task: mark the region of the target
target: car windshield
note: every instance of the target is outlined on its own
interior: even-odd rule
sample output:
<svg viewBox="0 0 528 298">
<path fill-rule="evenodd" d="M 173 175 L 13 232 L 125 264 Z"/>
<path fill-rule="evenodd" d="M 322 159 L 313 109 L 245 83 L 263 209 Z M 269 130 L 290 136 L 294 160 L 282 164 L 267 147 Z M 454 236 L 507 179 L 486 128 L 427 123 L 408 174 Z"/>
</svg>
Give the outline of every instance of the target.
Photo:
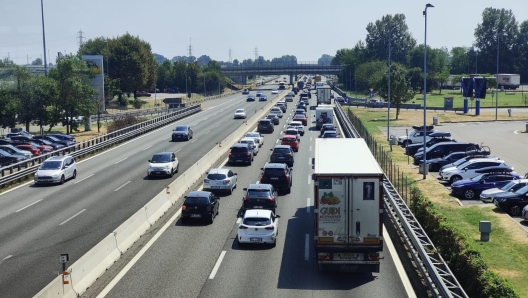
<svg viewBox="0 0 528 298">
<path fill-rule="evenodd" d="M 463 159 L 460 159 L 454 162 L 453 164 L 454 166 L 458 166 L 466 162 L 467 162 L 466 158 L 461 158 Z"/>
<path fill-rule="evenodd" d="M 175 129 L 175 131 L 187 131 L 187 127 L 183 126 L 177 126 Z"/>
<path fill-rule="evenodd" d="M 511 181 L 502 187 L 501 186 L 500 190 L 507 191 L 515 185 L 517 184 L 517 181 L 513 180 L 515 181 Z"/>
<path fill-rule="evenodd" d="M 527 193 L 528 191 L 528 185 L 526 186 L 525 186 L 521 188 L 514 192 L 517 194 L 523 195 Z"/>
<path fill-rule="evenodd" d="M 247 194 L 248 197 L 265 198 L 270 197 L 270 190 L 266 189 L 248 189 Z"/>
<path fill-rule="evenodd" d="M 255 133 L 248 133 L 247 132 L 246 137 L 252 137 L 256 138 L 260 136 L 259 135 Z"/>
<path fill-rule="evenodd" d="M 472 181 L 479 181 L 483 178 L 485 174 L 481 174 L 479 175 L 469 179 Z"/>
<path fill-rule="evenodd" d="M 40 170 L 53 170 L 60 169 L 61 167 L 62 162 L 60 161 L 46 161 L 40 166 Z"/>
<path fill-rule="evenodd" d="M 212 180 L 223 180 L 227 177 L 226 176 L 225 174 L 214 173 L 216 174 L 208 174 L 207 179 Z"/>
<path fill-rule="evenodd" d="M 167 154 L 156 154 L 158 155 L 154 155 L 151 160 L 152 163 L 166 163 L 171 161 L 171 156 Z"/>
<path fill-rule="evenodd" d="M 294 117 L 294 119 L 300 119 L 304 118 L 304 115 L 298 114 L 297 113 Z"/>
<path fill-rule="evenodd" d="M 269 218 L 258 218 L 252 217 L 250 218 L 245 218 L 243 222 L 245 225 L 254 226 L 264 226 L 272 224 Z"/>
<path fill-rule="evenodd" d="M 185 204 L 194 205 L 208 205 L 209 203 L 209 201 L 207 197 L 187 197 L 185 201 Z"/>
<path fill-rule="evenodd" d="M 291 129 L 292 130 L 287 130 L 286 129 L 285 134 L 297 135 L 298 134 L 298 130 L 296 128 L 295 130 Z"/>
<path fill-rule="evenodd" d="M 238 109 L 237 108 L 236 113 L 242 113 L 246 110 L 242 109 Z"/>
<path fill-rule="evenodd" d="M 276 153 L 290 153 L 290 149 L 288 148 L 275 148 L 273 152 Z"/>
</svg>

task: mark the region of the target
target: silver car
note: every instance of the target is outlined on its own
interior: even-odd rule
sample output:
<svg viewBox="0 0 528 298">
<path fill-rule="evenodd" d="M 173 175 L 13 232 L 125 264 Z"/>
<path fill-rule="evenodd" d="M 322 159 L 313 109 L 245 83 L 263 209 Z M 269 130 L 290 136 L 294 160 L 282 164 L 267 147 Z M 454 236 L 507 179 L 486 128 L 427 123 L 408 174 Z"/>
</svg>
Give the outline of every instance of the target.
<svg viewBox="0 0 528 298">
<path fill-rule="evenodd" d="M 516 180 L 513 180 L 508 183 L 500 188 L 493 188 L 485 190 L 480 194 L 480 200 L 485 203 L 494 203 L 494 200 L 497 195 L 507 192 L 514 192 L 523 187 L 527 185 L 528 185 L 528 179 L 520 179 Z"/>
<path fill-rule="evenodd" d="M 237 185 L 237 173 L 233 173 L 230 169 L 222 168 L 214 168 L 209 171 L 204 181 L 203 186 L 203 190 L 212 192 L 219 191 L 227 191 L 231 195 L 233 190 Z"/>
<path fill-rule="evenodd" d="M 248 144 L 249 148 L 251 148 L 253 151 L 253 155 L 255 156 L 257 155 L 259 151 L 259 147 L 258 145 L 253 138 L 248 138 L 244 137 L 246 138 L 242 138 L 239 143 L 244 143 Z"/>
<path fill-rule="evenodd" d="M 43 184 L 48 183 L 58 183 L 63 184 L 66 180 L 70 179 L 75 179 L 77 174 L 76 169 L 76 165 L 75 161 L 73 157 L 68 155 L 63 156 L 55 156 L 49 158 L 41 164 L 34 176 L 35 185 Z"/>
<path fill-rule="evenodd" d="M 33 157 L 33 155 L 30 151 L 24 150 L 22 150 L 12 145 L 5 144 L 7 145 L 0 145 L 0 149 L 12 155 L 28 158 L 28 159 Z"/>
<path fill-rule="evenodd" d="M 264 139 L 259 132 L 247 132 L 245 136 L 245 138 L 253 138 L 255 141 L 261 148 L 264 143 Z"/>
<path fill-rule="evenodd" d="M 304 134 L 304 127 L 302 123 L 303 122 L 297 121 L 291 121 L 288 125 L 288 127 L 296 127 L 299 132 L 302 137 Z"/>
</svg>

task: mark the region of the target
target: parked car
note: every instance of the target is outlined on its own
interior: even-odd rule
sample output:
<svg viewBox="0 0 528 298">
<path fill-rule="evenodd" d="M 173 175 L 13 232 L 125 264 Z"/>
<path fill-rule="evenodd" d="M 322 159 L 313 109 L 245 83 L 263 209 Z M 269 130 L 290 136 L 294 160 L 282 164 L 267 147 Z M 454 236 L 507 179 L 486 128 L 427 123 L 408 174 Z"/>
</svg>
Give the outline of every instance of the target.
<svg viewBox="0 0 528 298">
<path fill-rule="evenodd" d="M 427 160 L 426 163 L 428 165 L 429 169 L 430 172 L 434 172 L 439 171 L 440 168 L 445 165 L 455 162 L 460 159 L 467 156 L 467 152 L 463 151 L 459 151 L 461 152 L 453 152 L 441 158 L 438 158 Z"/>
<path fill-rule="evenodd" d="M 25 157 L 16 155 L 13 155 L 5 151 L 0 149 L 0 166 L 6 166 L 20 162 L 28 158 Z"/>
<path fill-rule="evenodd" d="M 277 114 L 269 114 L 266 116 L 266 120 L 267 119 L 271 121 L 273 125 L 279 125 L 280 121 L 280 120 Z"/>
<path fill-rule="evenodd" d="M 508 183 L 501 187 L 497 187 L 485 190 L 480 193 L 480 200 L 485 203 L 493 203 L 495 198 L 498 194 L 509 192 L 513 192 L 527 185 L 528 185 L 528 179 L 517 179 L 515 180 L 509 181 Z"/>
<path fill-rule="evenodd" d="M 299 142 L 296 136 L 294 135 L 290 135 L 286 134 L 280 139 L 281 141 L 281 145 L 287 145 L 291 146 L 294 152 L 298 152 L 299 148 Z"/>
<path fill-rule="evenodd" d="M 292 120 L 295 121 L 299 121 L 305 126 L 307 126 L 307 123 L 308 121 L 305 115 L 299 114 L 297 114 L 293 116 Z"/>
<path fill-rule="evenodd" d="M 474 177 L 482 173 L 483 172 L 476 172 L 480 170 L 484 170 L 487 168 L 500 166 L 507 167 L 503 160 L 481 159 L 474 159 L 462 164 L 457 167 L 447 168 L 439 172 L 440 180 L 446 181 L 452 184 L 457 181 Z"/>
<path fill-rule="evenodd" d="M 38 143 L 32 141 L 22 144 L 23 145 L 30 145 L 34 147 L 39 149 L 41 152 L 43 154 L 51 152 L 54 150 L 54 147 L 49 145 L 42 145 Z"/>
<path fill-rule="evenodd" d="M 528 205 L 523 208 L 521 216 L 524 221 L 527 221 L 528 219 Z"/>
<path fill-rule="evenodd" d="M 151 95 L 151 94 L 145 91 L 136 91 L 136 93 L 135 93 L 137 97 L 150 97 Z"/>
<path fill-rule="evenodd" d="M 271 162 L 266 164 L 261 170 L 261 175 L 259 181 L 262 184 L 271 184 L 275 189 L 290 193 L 293 180 L 292 168 L 290 168 L 287 164 L 283 163 L 275 163 Z"/>
<path fill-rule="evenodd" d="M 463 163 L 473 159 L 491 159 L 496 160 L 500 159 L 498 157 L 489 155 L 490 152 L 479 152 L 467 151 L 468 155 L 459 159 L 452 163 L 447 164 L 441 167 L 440 167 L 439 171 L 452 167 L 457 167 Z"/>
<path fill-rule="evenodd" d="M 294 162 L 294 152 L 292 148 L 288 145 L 275 145 L 274 148 L 270 149 L 271 153 L 270 158 L 270 162 L 273 163 L 284 163 L 291 167 L 293 166 Z"/>
<path fill-rule="evenodd" d="M 237 185 L 237 173 L 234 173 L 232 170 L 224 168 L 214 168 L 209 171 L 204 181 L 203 186 L 203 190 L 212 192 L 221 191 L 227 191 L 228 194 L 232 194 L 233 190 Z"/>
<path fill-rule="evenodd" d="M 247 117 L 247 115 L 245 109 L 236 109 L 235 113 L 234 114 L 234 119 L 246 119 Z"/>
<path fill-rule="evenodd" d="M 246 101 L 248 102 L 251 101 L 255 101 L 255 95 L 252 94 L 248 94 Z"/>
<path fill-rule="evenodd" d="M 254 139 L 252 138 L 243 138 L 238 142 L 244 144 L 248 144 L 248 145 L 253 151 L 253 155 L 255 156 L 257 155 L 259 150 L 259 146 L 256 144 Z"/>
<path fill-rule="evenodd" d="M 274 124 L 270 121 L 272 120 L 265 118 L 267 119 L 260 119 L 258 125 L 257 124 L 257 129 L 259 133 L 265 133 L 263 132 L 273 133 L 274 131 Z"/>
<path fill-rule="evenodd" d="M 0 138 L 0 145 L 13 145 L 15 144 L 11 139 L 7 138 Z"/>
<path fill-rule="evenodd" d="M 179 125 L 175 127 L 175 128 L 172 132 L 171 139 L 172 137 L 172 141 L 182 140 L 186 140 L 188 141 L 193 138 L 193 132 L 192 128 L 188 125 Z"/>
<path fill-rule="evenodd" d="M 423 126 L 413 126 L 413 131 L 412 131 L 407 135 L 399 136 L 397 140 L 398 140 L 398 145 L 400 145 L 404 147 L 411 144 L 416 143 L 423 143 L 423 141 L 424 131 Z M 426 126 L 426 133 L 425 131 L 426 138 L 426 142 L 429 138 L 429 135 L 437 131 L 438 130 L 434 130 L 434 126 Z"/>
<path fill-rule="evenodd" d="M 451 194 L 462 199 L 476 199 L 482 191 L 492 188 L 502 187 L 512 180 L 520 179 L 520 176 L 510 168 L 498 167 L 494 169 L 489 168 L 486 172 L 469 179 L 460 180 L 455 182 L 451 185 Z"/>
<path fill-rule="evenodd" d="M 518 216 L 522 214 L 522 211 L 527 204 L 528 206 L 528 186 L 525 186 L 514 192 L 508 192 L 499 194 L 495 197 L 494 204 L 499 208 L 504 211 L 513 216 Z"/>
<path fill-rule="evenodd" d="M 249 144 L 235 143 L 230 149 L 229 157 L 228 158 L 228 163 L 230 164 L 241 163 L 246 163 L 249 165 L 251 165 L 254 158 L 253 151 L 253 149 L 249 147 Z"/>
<path fill-rule="evenodd" d="M 251 138 L 254 139 L 256 144 L 261 148 L 264 143 L 264 139 L 260 133 L 258 132 L 247 132 L 245 136 L 243 137 L 247 138 Z"/>
<path fill-rule="evenodd" d="M 426 147 L 430 147 L 435 144 L 439 143 L 452 142 L 456 142 L 456 140 L 452 138 L 450 133 L 442 132 L 435 132 L 431 134 L 430 134 L 428 139 L 426 143 Z M 423 143 L 414 143 L 412 144 L 407 144 L 405 148 L 405 154 L 410 155 L 408 156 L 413 156 L 417 153 L 422 151 L 423 149 Z"/>
<path fill-rule="evenodd" d="M 39 140 L 39 139 L 48 141 L 54 144 L 62 145 L 64 147 L 68 147 L 70 143 L 71 142 L 64 141 L 62 140 L 49 135 L 46 135 L 42 136 L 36 136 L 35 135 L 34 140 Z"/>
<path fill-rule="evenodd" d="M 68 146 L 76 144 L 76 140 L 73 136 L 65 134 L 57 133 L 56 133 L 48 135 L 54 137 L 58 139 L 66 142 Z"/>
<path fill-rule="evenodd" d="M 182 206 L 181 217 L 181 222 L 186 223 L 189 219 L 206 220 L 212 224 L 215 218 L 219 211 L 219 199 L 214 193 L 206 191 L 191 191 L 185 198 L 184 202 Z"/>
<path fill-rule="evenodd" d="M 426 148 L 426 155 L 427 159 L 432 159 L 442 157 L 452 152 L 461 151 L 465 151 L 469 148 L 475 149 L 479 150 L 480 146 L 479 144 L 467 142 L 446 142 L 442 143 L 438 143 Z M 418 166 L 423 159 L 424 161 L 423 152 L 417 152 L 413 157 L 413 164 Z"/>
<path fill-rule="evenodd" d="M 32 135 L 31 137 L 23 135 L 13 135 L 15 136 L 11 136 L 10 139 L 13 143 L 22 143 L 31 142 L 33 139 Z"/>
<path fill-rule="evenodd" d="M 52 150 L 57 150 L 65 147 L 64 146 L 64 145 L 58 143 L 54 143 L 44 139 L 39 139 L 35 138 L 31 141 L 41 146 L 48 146 L 52 147 Z"/>
<path fill-rule="evenodd" d="M 12 155 L 14 155 L 21 156 L 25 158 L 29 158 L 33 157 L 33 154 L 29 151 L 20 149 L 12 145 L 0 145 L 0 149 Z"/>
<path fill-rule="evenodd" d="M 37 147 L 30 144 L 16 144 L 15 147 L 19 149 L 31 152 L 33 156 L 37 156 L 42 154 L 42 151 Z"/>
<path fill-rule="evenodd" d="M 34 176 L 34 181 L 35 185 L 58 183 L 63 184 L 66 180 L 70 179 L 75 179 L 77 175 L 75 159 L 69 155 L 64 156 L 54 156 L 49 158 L 42 163 L 36 172 Z"/>
<path fill-rule="evenodd" d="M 147 172 L 147 178 L 151 179 L 152 177 L 159 176 L 165 176 L 172 177 L 174 173 L 178 173 L 179 169 L 179 162 L 174 152 L 161 152 L 153 155 L 153 156 L 149 161 L 148 159 L 149 164 Z"/>
<path fill-rule="evenodd" d="M 269 210 L 252 209 L 246 211 L 239 225 L 238 230 L 237 238 L 239 245 L 250 243 L 254 244 L 259 243 L 271 244 L 275 248 L 278 232 L 278 219 L 280 216 L 274 214 L 274 212 Z"/>
<path fill-rule="evenodd" d="M 262 209 L 271 210 L 273 213 L 277 209 L 278 194 L 273 185 L 264 183 L 259 184 L 250 184 L 248 187 L 243 189 L 245 192 L 242 203 L 242 209 L 246 210 L 251 209 Z"/>
</svg>

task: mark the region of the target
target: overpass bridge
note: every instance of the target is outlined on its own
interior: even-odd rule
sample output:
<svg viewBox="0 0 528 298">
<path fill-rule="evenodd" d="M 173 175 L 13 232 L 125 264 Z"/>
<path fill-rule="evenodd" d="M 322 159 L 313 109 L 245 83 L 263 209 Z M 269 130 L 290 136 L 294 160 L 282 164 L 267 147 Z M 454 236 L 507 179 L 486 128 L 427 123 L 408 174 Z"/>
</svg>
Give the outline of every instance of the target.
<svg viewBox="0 0 528 298">
<path fill-rule="evenodd" d="M 220 68 L 224 75 L 233 78 L 237 77 L 242 78 L 242 82 L 238 83 L 247 83 L 247 76 L 260 75 L 283 75 L 285 74 L 290 76 L 290 84 L 293 84 L 294 77 L 295 76 L 295 81 L 298 74 L 309 74 L 338 75 L 341 71 L 341 65 L 335 65 L 312 63 L 298 63 L 294 64 L 277 64 L 265 65 L 243 66 L 227 66 Z"/>
</svg>

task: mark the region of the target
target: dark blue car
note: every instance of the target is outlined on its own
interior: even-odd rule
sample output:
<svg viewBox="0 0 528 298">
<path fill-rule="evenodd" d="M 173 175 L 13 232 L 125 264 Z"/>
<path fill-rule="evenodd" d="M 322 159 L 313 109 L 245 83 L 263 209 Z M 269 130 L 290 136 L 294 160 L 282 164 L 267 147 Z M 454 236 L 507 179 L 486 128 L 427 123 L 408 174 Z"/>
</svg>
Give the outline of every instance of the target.
<svg viewBox="0 0 528 298">
<path fill-rule="evenodd" d="M 497 168 L 497 172 L 487 173 L 483 173 L 470 179 L 466 179 L 455 182 L 451 185 L 451 195 L 464 199 L 474 199 L 478 197 L 482 191 L 493 188 L 499 188 L 510 182 L 511 180 L 520 179 L 521 177 L 517 173 L 513 172 L 513 168 L 501 169 Z"/>
<path fill-rule="evenodd" d="M 523 187 L 514 192 L 507 192 L 496 196 L 494 202 L 497 207 L 513 216 L 517 216 L 521 215 L 523 208 L 528 205 L 528 186 Z"/>
<path fill-rule="evenodd" d="M 49 135 L 67 143 L 66 147 L 67 146 L 70 146 L 76 144 L 76 139 L 72 136 L 65 134 L 59 133 L 55 133 Z"/>
<path fill-rule="evenodd" d="M 453 163 L 462 158 L 467 156 L 469 154 L 466 152 L 453 152 L 442 158 L 438 158 L 427 160 L 426 162 L 429 166 L 429 171 L 432 172 L 437 172 L 443 166 L 448 164 Z M 420 164 L 424 163 L 421 159 Z"/>
</svg>

